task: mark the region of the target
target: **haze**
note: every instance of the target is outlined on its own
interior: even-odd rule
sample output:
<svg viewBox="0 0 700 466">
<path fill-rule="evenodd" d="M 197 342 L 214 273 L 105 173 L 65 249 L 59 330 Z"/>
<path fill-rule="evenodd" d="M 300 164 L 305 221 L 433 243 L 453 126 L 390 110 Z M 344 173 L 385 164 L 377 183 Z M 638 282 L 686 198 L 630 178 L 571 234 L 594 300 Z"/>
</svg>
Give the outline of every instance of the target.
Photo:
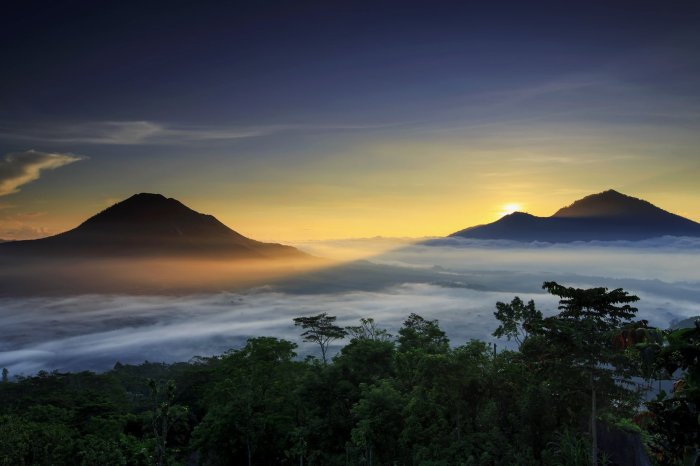
<svg viewBox="0 0 700 466">
<path fill-rule="evenodd" d="M 196 355 L 209 356 L 241 345 L 248 337 L 264 335 L 287 338 L 300 344 L 303 355 L 315 349 L 301 342 L 292 318 L 324 312 L 336 315 L 342 325 L 353 325 L 362 317 L 371 317 L 394 333 L 412 311 L 431 319 L 438 319 L 456 346 L 473 337 L 493 341 L 495 302 L 511 300 L 515 295 L 534 299 L 545 313 L 555 312 L 557 302 L 539 288 L 544 280 L 554 280 L 580 287 L 600 286 L 619 287 L 641 296 L 639 316 L 663 328 L 678 320 L 697 315 L 700 308 L 700 239 L 667 238 L 644 242 L 608 244 L 528 245 L 499 241 L 462 240 L 453 238 L 433 246 L 409 245 L 400 240 L 357 240 L 316 244 L 317 249 L 345 252 L 349 242 L 355 254 L 367 243 L 369 252 L 393 242 L 397 249 L 363 260 L 281 277 L 251 289 L 165 296 L 121 294 L 0 299 L 3 338 L 0 348 L 0 366 L 7 367 L 15 374 L 55 369 L 63 370 L 108 369 L 118 360 L 123 363 L 188 360 Z M 200 269 L 186 276 L 196 276 Z"/>
</svg>

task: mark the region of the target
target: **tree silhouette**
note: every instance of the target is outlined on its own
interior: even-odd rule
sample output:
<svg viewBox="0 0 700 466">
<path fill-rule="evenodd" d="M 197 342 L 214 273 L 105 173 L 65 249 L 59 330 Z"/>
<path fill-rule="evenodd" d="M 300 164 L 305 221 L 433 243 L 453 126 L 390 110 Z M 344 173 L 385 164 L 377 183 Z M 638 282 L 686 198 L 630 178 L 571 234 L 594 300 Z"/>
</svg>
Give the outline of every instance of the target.
<svg viewBox="0 0 700 466">
<path fill-rule="evenodd" d="M 588 373 L 591 398 L 591 465 L 596 466 L 598 457 L 596 424 L 597 414 L 597 393 L 600 380 L 607 381 L 611 379 L 611 371 L 624 364 L 619 352 L 611 344 L 612 338 L 622 327 L 631 325 L 638 309 L 629 305 L 639 300 L 637 296 L 629 294 L 620 288 L 610 291 L 603 287 L 584 289 L 563 286 L 555 282 L 544 282 L 543 289 L 560 298 L 558 315 L 546 318 L 542 323 L 542 330 L 560 349 L 560 358 L 569 366 Z"/>
<path fill-rule="evenodd" d="M 352 340 L 364 340 L 385 341 L 389 341 L 392 339 L 392 335 L 385 330 L 377 327 L 373 318 L 360 318 L 360 326 L 347 326 L 345 328 Z"/>
<path fill-rule="evenodd" d="M 497 302 L 496 306 L 497 310 L 494 315 L 501 324 L 492 334 L 498 338 L 505 337 L 509 340 L 514 339 L 517 343 L 519 348 L 525 342 L 531 332 L 535 332 L 541 327 L 542 321 L 542 313 L 536 309 L 534 301 L 530 300 L 526 305 L 517 295 L 509 304 L 501 302 Z"/>
<path fill-rule="evenodd" d="M 329 344 L 333 341 L 344 338 L 347 334 L 347 331 L 341 327 L 335 325 L 336 316 L 330 316 L 325 312 L 314 316 L 306 317 L 299 317 L 293 319 L 295 326 L 301 326 L 305 331 L 301 334 L 303 341 L 317 343 L 320 347 L 324 365 L 327 365 L 327 352 Z"/>
</svg>

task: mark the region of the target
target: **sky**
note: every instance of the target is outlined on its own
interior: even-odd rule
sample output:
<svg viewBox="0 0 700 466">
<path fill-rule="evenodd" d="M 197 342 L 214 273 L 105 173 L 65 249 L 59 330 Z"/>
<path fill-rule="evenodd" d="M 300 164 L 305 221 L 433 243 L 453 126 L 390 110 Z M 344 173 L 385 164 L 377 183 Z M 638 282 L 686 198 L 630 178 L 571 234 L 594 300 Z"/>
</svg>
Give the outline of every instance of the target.
<svg viewBox="0 0 700 466">
<path fill-rule="evenodd" d="M 493 220 L 514 209 L 545 216 L 585 195 L 612 188 L 700 222 L 700 3 L 683 1 L 587 2 L 314 1 L 160 2 L 9 1 L 2 4 L 0 28 L 0 239 L 37 238 L 69 229 L 106 207 L 137 192 L 158 192 L 218 218 L 241 233 L 260 240 L 293 241 L 382 236 L 407 237 L 439 236 Z"/>
</svg>

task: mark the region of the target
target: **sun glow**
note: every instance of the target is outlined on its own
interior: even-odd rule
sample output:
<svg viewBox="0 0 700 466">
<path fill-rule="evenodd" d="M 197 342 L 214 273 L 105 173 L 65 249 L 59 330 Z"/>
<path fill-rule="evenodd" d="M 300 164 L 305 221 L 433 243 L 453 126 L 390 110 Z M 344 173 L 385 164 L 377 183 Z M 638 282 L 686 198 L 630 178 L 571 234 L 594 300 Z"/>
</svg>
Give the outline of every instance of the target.
<svg viewBox="0 0 700 466">
<path fill-rule="evenodd" d="M 517 211 L 521 211 L 523 209 L 522 208 L 521 204 L 515 203 L 509 203 L 504 205 L 503 205 L 501 210 L 499 213 L 499 217 L 502 217 L 513 213 Z"/>
</svg>

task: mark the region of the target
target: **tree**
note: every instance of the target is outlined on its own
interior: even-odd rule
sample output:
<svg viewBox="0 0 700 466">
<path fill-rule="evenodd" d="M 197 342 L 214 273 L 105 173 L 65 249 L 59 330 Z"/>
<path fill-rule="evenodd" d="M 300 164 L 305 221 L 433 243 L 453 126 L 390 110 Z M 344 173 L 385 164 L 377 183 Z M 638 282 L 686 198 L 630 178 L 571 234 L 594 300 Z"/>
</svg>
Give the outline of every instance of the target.
<svg viewBox="0 0 700 466">
<path fill-rule="evenodd" d="M 298 443 L 305 441 L 298 417 L 299 403 L 296 391 L 305 375 L 303 363 L 294 361 L 296 343 L 269 337 L 260 337 L 249 340 L 244 348 L 230 352 L 219 360 L 215 376 L 206 393 L 206 415 L 194 431 L 192 444 L 201 454 L 203 463 L 212 465 L 243 464 L 281 464 L 289 452 L 302 456 L 304 451 L 299 449 Z"/>
<path fill-rule="evenodd" d="M 349 326 L 345 328 L 352 340 L 360 340 L 358 339 L 381 341 L 390 341 L 393 336 L 384 329 L 381 329 L 376 326 L 374 319 L 370 318 L 360 318 L 360 326 Z"/>
<path fill-rule="evenodd" d="M 357 421 L 351 433 L 352 442 L 362 450 L 363 465 L 371 466 L 378 464 L 391 464 L 399 455 L 399 438 L 401 433 L 403 420 L 402 411 L 405 404 L 405 400 L 397 389 L 387 380 L 381 380 L 377 384 L 371 385 L 361 384 L 362 393 L 361 398 L 352 408 L 352 415 Z"/>
<path fill-rule="evenodd" d="M 630 295 L 620 288 L 610 291 L 603 287 L 584 289 L 562 286 L 555 282 L 544 282 L 543 289 L 560 298 L 558 310 L 562 311 L 558 315 L 543 319 L 541 331 L 558 347 L 558 358 L 571 368 L 578 369 L 588 374 L 591 397 L 591 414 L 590 418 L 591 438 L 591 463 L 595 466 L 597 462 L 597 386 L 600 379 L 609 387 L 614 387 L 609 367 L 615 369 L 624 363 L 619 352 L 613 348 L 611 342 L 614 335 L 621 327 L 633 325 L 637 309 L 629 305 L 639 300 L 638 296 Z"/>
<path fill-rule="evenodd" d="M 594 332 L 588 333 L 588 337 L 599 340 L 603 339 L 608 340 L 609 332 L 619 329 L 623 325 L 631 323 L 631 319 L 635 317 L 637 309 L 629 304 L 638 301 L 639 297 L 629 294 L 621 288 L 610 291 L 606 288 L 602 287 L 583 289 L 562 286 L 555 282 L 544 282 L 543 288 L 553 295 L 558 296 L 560 300 L 558 309 L 562 312 L 556 318 L 579 324 L 583 324 Z"/>
<path fill-rule="evenodd" d="M 440 328 L 437 320 L 427 320 L 413 312 L 404 323 L 402 328 L 399 331 L 398 344 L 399 342 L 399 350 L 403 352 L 419 349 L 429 354 L 439 354 L 447 352 L 449 348 L 449 340 L 444 332 Z"/>
<path fill-rule="evenodd" d="M 653 355 L 652 364 L 657 372 L 665 373 L 667 377 L 681 376 L 673 385 L 673 393 L 670 397 L 663 391 L 652 401 L 645 404 L 652 415 L 649 429 L 654 435 L 651 447 L 655 452 L 660 465 L 696 465 L 700 456 L 700 320 L 696 320 L 694 328 L 683 328 L 661 332 L 661 339 L 656 329 L 646 329 L 626 335 L 622 334 L 622 343 L 626 346 L 634 345 L 643 359 L 649 354 Z"/>
<path fill-rule="evenodd" d="M 427 320 L 417 314 L 411 313 L 399 331 L 398 344 L 398 350 L 395 357 L 397 374 L 403 389 L 408 390 L 419 382 L 422 376 L 426 374 L 426 370 L 430 371 L 436 358 L 444 357 L 449 351 L 449 340 L 444 331 L 440 328 L 437 320 Z"/>
<path fill-rule="evenodd" d="M 2 382 L 4 383 L 8 382 L 9 378 L 9 372 L 7 368 L 3 368 L 2 371 Z"/>
<path fill-rule="evenodd" d="M 590 394 L 591 463 L 597 464 L 596 420 L 599 407 L 598 393 L 604 393 L 608 407 L 617 409 L 630 405 L 623 401 L 632 394 L 615 382 L 625 381 L 626 377 L 614 379 L 614 375 L 628 376 L 630 363 L 623 353 L 612 345 L 613 338 L 623 327 L 646 326 L 646 322 L 633 322 L 637 309 L 630 305 L 640 299 L 618 288 L 611 291 L 602 287 L 584 289 L 562 286 L 555 282 L 545 282 L 542 288 L 559 298 L 559 314 L 544 319 L 531 300 L 526 306 L 517 296 L 510 304 L 498 303 L 495 315 L 502 322 L 493 335 L 513 338 L 519 342 L 521 352 L 532 369 L 541 370 L 541 376 L 549 378 L 557 387 L 556 392 L 566 396 L 570 405 L 566 408 L 572 413 L 578 405 L 582 411 L 586 406 L 580 404 L 581 387 L 587 386 Z"/>
<path fill-rule="evenodd" d="M 335 340 L 344 338 L 347 334 L 346 330 L 334 324 L 336 317 L 330 316 L 325 312 L 314 316 L 306 317 L 299 317 L 293 319 L 295 326 L 301 326 L 305 331 L 301 334 L 303 341 L 317 343 L 320 347 L 324 365 L 327 365 L 327 351 L 330 343 Z"/>
<path fill-rule="evenodd" d="M 494 314 L 496 318 L 502 323 L 492 334 L 499 338 L 505 336 L 509 340 L 514 339 L 520 348 L 531 332 L 537 332 L 541 326 L 542 322 L 542 313 L 536 309 L 534 301 L 530 300 L 526 306 L 521 299 L 517 296 L 508 304 L 501 302 L 497 302 L 496 306 L 497 310 Z"/>
<path fill-rule="evenodd" d="M 157 466 L 162 466 L 168 462 L 168 457 L 167 444 L 168 434 L 174 423 L 177 419 L 185 415 L 187 409 L 174 404 L 175 394 L 175 385 L 174 381 L 170 380 L 163 386 L 158 384 L 155 380 L 149 379 L 147 383 L 150 391 L 152 404 L 151 411 L 151 420 L 152 428 L 155 440 L 155 455 Z"/>
</svg>

